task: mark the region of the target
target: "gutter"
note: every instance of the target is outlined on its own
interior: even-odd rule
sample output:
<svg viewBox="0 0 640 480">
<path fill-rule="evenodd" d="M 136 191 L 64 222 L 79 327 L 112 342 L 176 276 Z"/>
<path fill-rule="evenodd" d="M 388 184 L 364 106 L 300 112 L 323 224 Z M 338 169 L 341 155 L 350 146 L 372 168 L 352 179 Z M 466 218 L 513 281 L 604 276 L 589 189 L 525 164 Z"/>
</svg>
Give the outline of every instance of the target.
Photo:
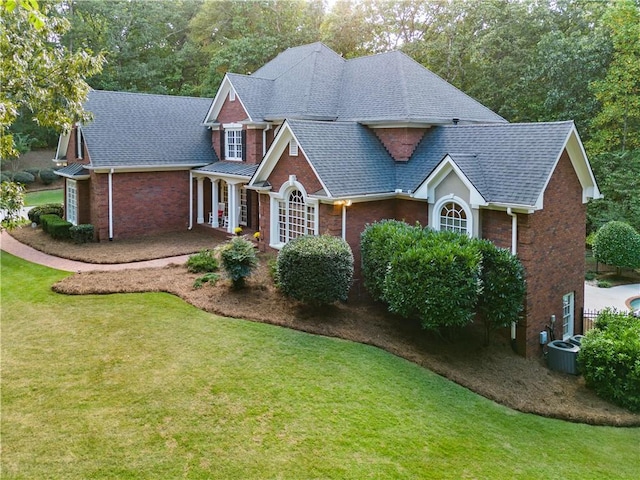
<svg viewBox="0 0 640 480">
<path fill-rule="evenodd" d="M 189 172 L 189 214 L 188 231 L 192 230 L 193 226 L 193 174 L 191 170 Z"/>
<path fill-rule="evenodd" d="M 113 241 L 113 177 L 114 169 L 112 168 L 108 174 L 108 212 L 109 234 L 109 241 Z"/>
</svg>

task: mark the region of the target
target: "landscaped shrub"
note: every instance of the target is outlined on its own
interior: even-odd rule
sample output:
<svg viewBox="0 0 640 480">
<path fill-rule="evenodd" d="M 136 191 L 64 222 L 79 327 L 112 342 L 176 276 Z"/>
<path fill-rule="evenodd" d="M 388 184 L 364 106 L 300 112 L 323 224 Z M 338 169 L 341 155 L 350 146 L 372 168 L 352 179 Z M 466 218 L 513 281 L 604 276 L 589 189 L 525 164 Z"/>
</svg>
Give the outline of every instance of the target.
<svg viewBox="0 0 640 480">
<path fill-rule="evenodd" d="M 53 169 L 42 169 L 39 174 L 41 182 L 45 185 L 49 185 L 55 181 L 61 178 L 61 177 L 55 174 Z"/>
<path fill-rule="evenodd" d="M 71 223 L 64 220 L 58 216 L 53 214 L 40 215 L 40 218 L 43 230 L 55 239 L 65 239 L 70 238 L 70 229 L 73 225 Z"/>
<path fill-rule="evenodd" d="M 278 285 L 284 294 L 299 301 L 312 305 L 324 305 L 347 299 L 349 290 L 352 283 L 354 268 L 354 258 L 350 247 L 347 242 L 340 238 L 328 235 L 320 236 L 305 236 L 294 239 L 285 245 L 280 252 L 277 259 L 277 267 Z"/>
<path fill-rule="evenodd" d="M 198 289 L 203 287 L 207 283 L 214 285 L 216 284 L 220 277 L 218 273 L 212 272 L 208 272 L 202 276 L 195 279 L 193 286 L 194 289 Z"/>
<path fill-rule="evenodd" d="M 451 235 L 431 232 L 416 246 L 399 252 L 392 257 L 384 282 L 384 298 L 389 304 L 389 310 L 407 318 L 419 318 L 424 328 L 435 329 L 465 326 L 473 321 L 480 285 L 479 279 L 481 259 L 480 252 L 468 239 L 459 238 L 457 242 Z"/>
<path fill-rule="evenodd" d="M 1 181 L 0 179 L 0 183 L 5 182 L 11 182 L 13 179 L 13 173 L 9 171 L 2 171 L 0 175 Z"/>
<path fill-rule="evenodd" d="M 35 182 L 35 177 L 31 173 L 24 171 L 19 171 L 21 172 L 16 172 L 13 176 L 13 181 L 17 183 L 24 184 L 30 184 Z"/>
<path fill-rule="evenodd" d="M 606 224 L 599 229 L 595 237 L 593 244 L 593 255 L 598 262 L 617 267 L 618 269 L 625 268 L 633 269 L 640 268 L 640 234 L 633 229 L 629 224 L 618 221 L 613 221 Z"/>
<path fill-rule="evenodd" d="M 28 213 L 28 217 L 30 221 L 39 224 L 41 223 L 40 216 L 47 214 L 54 214 L 62 218 L 64 211 L 62 204 L 49 203 L 51 204 L 45 204 L 32 208 Z"/>
<path fill-rule="evenodd" d="M 203 273 L 216 271 L 219 267 L 218 259 L 216 258 L 213 250 L 205 249 L 189 257 L 186 263 L 188 271 L 194 273 Z"/>
<path fill-rule="evenodd" d="M 94 237 L 94 226 L 91 224 L 78 224 L 80 225 L 71 226 L 69 230 L 69 234 L 71 239 L 77 244 L 81 244 L 86 243 L 93 241 Z"/>
<path fill-rule="evenodd" d="M 595 324 L 595 328 L 587 332 L 581 343 L 581 349 L 578 355 L 578 364 L 583 375 L 587 386 L 595 390 L 596 394 L 604 398 L 635 412 L 640 412 L 640 320 L 629 314 L 606 310 L 598 315 Z"/>
<path fill-rule="evenodd" d="M 35 181 L 39 180 L 38 179 L 40 170 L 37 168 L 28 168 L 24 170 L 32 175 L 33 175 Z"/>
<path fill-rule="evenodd" d="M 392 256 L 396 252 L 408 249 L 418 241 L 423 235 L 423 229 L 418 225 L 412 226 L 398 220 L 383 220 L 366 226 L 361 235 L 361 253 L 362 273 L 364 285 L 371 296 L 376 300 L 383 300 L 384 281 Z"/>
<path fill-rule="evenodd" d="M 258 263 L 257 255 L 253 243 L 242 237 L 235 237 L 220 247 L 220 252 L 222 265 L 227 275 L 231 280 L 234 288 L 241 288 L 244 286 L 246 277 L 250 275 L 256 267 Z"/>
<path fill-rule="evenodd" d="M 480 277 L 482 286 L 482 290 L 478 300 L 477 311 L 485 326 L 485 343 L 489 342 L 490 331 L 500 328 L 507 327 L 513 322 L 517 322 L 523 309 L 526 289 L 524 268 L 519 259 L 508 250 L 500 248 L 488 240 L 476 240 L 474 241 L 482 256 L 482 265 Z"/>
</svg>

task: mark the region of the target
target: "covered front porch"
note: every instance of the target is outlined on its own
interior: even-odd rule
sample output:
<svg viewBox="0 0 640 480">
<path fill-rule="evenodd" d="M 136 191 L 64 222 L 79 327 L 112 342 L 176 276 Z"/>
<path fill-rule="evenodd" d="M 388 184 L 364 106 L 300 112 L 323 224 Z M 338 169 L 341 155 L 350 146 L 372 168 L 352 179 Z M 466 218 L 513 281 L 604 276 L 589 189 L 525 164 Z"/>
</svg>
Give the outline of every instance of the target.
<svg viewBox="0 0 640 480">
<path fill-rule="evenodd" d="M 253 165 L 239 164 L 235 162 L 217 162 L 215 163 L 192 171 L 192 203 L 191 222 L 195 219 L 196 225 L 218 229 L 234 234 L 237 227 L 241 227 L 245 231 L 259 231 L 258 201 L 256 193 L 245 188 L 257 166 Z"/>
</svg>

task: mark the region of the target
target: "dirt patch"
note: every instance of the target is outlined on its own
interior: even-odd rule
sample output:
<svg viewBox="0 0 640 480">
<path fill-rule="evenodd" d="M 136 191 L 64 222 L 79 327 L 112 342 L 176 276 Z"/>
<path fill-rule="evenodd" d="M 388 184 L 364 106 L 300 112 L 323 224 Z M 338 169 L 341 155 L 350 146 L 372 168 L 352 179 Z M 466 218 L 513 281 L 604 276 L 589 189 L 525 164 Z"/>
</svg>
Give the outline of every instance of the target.
<svg viewBox="0 0 640 480">
<path fill-rule="evenodd" d="M 189 273 L 183 265 L 171 265 L 165 268 L 81 273 L 70 276 L 52 287 L 56 292 L 67 294 L 100 294 L 156 291 L 174 294 L 200 309 L 219 315 L 273 324 L 311 333 L 341 338 L 376 346 L 431 370 L 487 398 L 519 411 L 588 424 L 623 426 L 640 426 L 640 416 L 602 400 L 584 386 L 583 378 L 550 371 L 541 359 L 525 359 L 512 352 L 507 338 L 496 336 L 489 347 L 482 346 L 482 332 L 473 326 L 461 332 L 453 343 L 421 329 L 417 322 L 411 322 L 389 314 L 381 305 L 352 300 L 320 310 L 306 308 L 284 297 L 274 286 L 268 272 L 268 256 L 262 254 L 259 270 L 248 280 L 245 290 L 233 291 L 228 280 L 220 280 L 216 286 L 207 285 L 200 289 L 194 289 L 192 284 L 199 275 Z M 118 241 L 107 244 L 92 244 L 90 248 L 109 248 L 109 255 L 101 253 L 99 257 L 121 258 L 130 261 L 149 259 L 148 247 L 154 250 L 154 255 L 167 256 L 194 252 L 206 246 L 210 247 L 224 239 L 224 235 L 213 237 L 210 231 L 194 231 L 143 239 L 133 242 Z M 88 261 L 91 256 L 83 246 L 64 243 L 65 257 Z M 47 253 L 53 253 L 53 242 L 49 239 Z M 206 240 L 203 245 L 198 238 Z"/>
</svg>

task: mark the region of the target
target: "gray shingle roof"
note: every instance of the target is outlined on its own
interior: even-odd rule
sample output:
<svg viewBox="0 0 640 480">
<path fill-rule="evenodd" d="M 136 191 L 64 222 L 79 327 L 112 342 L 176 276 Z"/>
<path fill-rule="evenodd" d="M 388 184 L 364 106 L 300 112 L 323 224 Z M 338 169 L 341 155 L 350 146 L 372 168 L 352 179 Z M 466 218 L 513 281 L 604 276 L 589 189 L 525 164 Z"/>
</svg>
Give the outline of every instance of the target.
<svg viewBox="0 0 640 480">
<path fill-rule="evenodd" d="M 252 118 L 257 121 L 289 118 L 334 120 L 370 122 L 421 122 L 433 124 L 449 124 L 454 117 L 464 121 L 485 123 L 492 122 L 505 122 L 504 119 L 454 87 L 401 52 L 394 52 L 346 60 L 321 43 L 315 43 L 286 50 L 250 76 L 229 74 L 229 78 Z"/>
<path fill-rule="evenodd" d="M 91 159 L 91 167 L 163 166 L 170 165 L 205 165 L 217 159 L 211 145 L 211 136 L 209 131 L 202 127 L 202 122 L 213 99 L 103 91 L 92 90 L 84 107 L 95 115 L 93 121 L 83 126 L 82 130 Z"/>
<path fill-rule="evenodd" d="M 79 177 L 85 177 L 90 175 L 90 171 L 86 169 L 84 164 L 78 163 L 72 163 L 58 170 L 54 171 L 57 175 L 70 178 Z"/>
<path fill-rule="evenodd" d="M 231 161 L 218 161 L 200 168 L 196 169 L 196 171 L 211 173 L 217 173 L 222 174 L 244 176 L 248 178 L 252 177 L 258 167 L 258 164 L 247 164 L 243 162 Z"/>
<path fill-rule="evenodd" d="M 369 129 L 354 122 L 325 122 L 298 120 L 287 121 L 305 154 L 333 197 L 392 192 L 395 184 L 394 161 L 374 134 Z"/>
<path fill-rule="evenodd" d="M 573 122 L 553 122 L 547 123 L 440 126 L 429 129 L 408 162 L 395 162 L 369 128 L 354 122 L 328 122 L 289 120 L 289 124 L 303 151 L 333 196 L 391 193 L 397 189 L 414 192 L 448 154 L 487 202 L 533 206 L 542 192 L 573 126 Z"/>
<path fill-rule="evenodd" d="M 427 132 L 408 163 L 397 171 L 398 188 L 414 191 L 448 153 L 485 199 L 490 202 L 526 205 L 534 205 L 542 192 L 573 126 L 573 121 L 557 122 L 521 124 L 467 125 L 433 127 Z"/>
</svg>

